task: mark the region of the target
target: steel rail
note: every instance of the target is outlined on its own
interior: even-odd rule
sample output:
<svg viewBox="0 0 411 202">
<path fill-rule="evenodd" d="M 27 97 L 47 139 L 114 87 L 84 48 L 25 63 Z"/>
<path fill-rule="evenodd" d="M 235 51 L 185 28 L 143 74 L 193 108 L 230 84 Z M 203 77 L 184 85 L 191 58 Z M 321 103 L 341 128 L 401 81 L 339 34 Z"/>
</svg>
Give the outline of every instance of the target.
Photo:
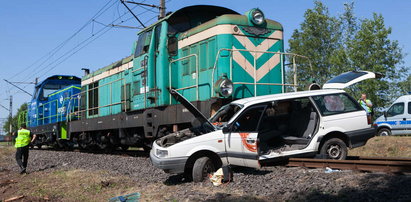
<svg viewBox="0 0 411 202">
<path fill-rule="evenodd" d="M 342 160 L 320 159 L 298 158 L 290 158 L 285 166 L 294 167 L 321 168 L 325 168 L 328 167 L 332 169 L 352 170 L 367 171 L 387 172 L 396 173 L 411 173 L 411 158 L 392 158 L 370 157 L 348 157 L 349 160 Z"/>
</svg>

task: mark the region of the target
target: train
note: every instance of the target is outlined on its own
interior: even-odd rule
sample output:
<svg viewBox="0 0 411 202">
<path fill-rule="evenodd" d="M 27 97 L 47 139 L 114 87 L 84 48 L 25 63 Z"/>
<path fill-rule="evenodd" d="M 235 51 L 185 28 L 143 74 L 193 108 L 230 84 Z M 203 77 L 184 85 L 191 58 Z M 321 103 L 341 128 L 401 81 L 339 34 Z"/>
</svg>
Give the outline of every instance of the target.
<svg viewBox="0 0 411 202">
<path fill-rule="evenodd" d="M 251 9 L 242 15 L 230 9 L 217 6 L 198 5 L 186 7 L 171 13 L 140 31 L 133 45 L 131 55 L 93 72 L 86 71 L 82 78 L 70 75 L 57 75 L 51 76 L 35 86 L 35 92 L 26 112 L 20 114 L 21 123 L 25 122 L 28 127 L 37 137 L 33 145 L 39 147 L 46 145 L 62 148 L 73 148 L 76 144 L 82 149 L 112 149 L 119 148 L 126 150 L 130 147 L 141 147 L 148 150 L 154 140 L 175 131 L 190 127 L 193 116 L 169 94 L 169 89 L 173 89 L 181 94 L 204 114 L 209 117 L 222 106 L 237 99 L 285 92 L 285 57 L 292 54 L 284 53 L 283 28 L 280 23 L 266 18 L 263 12 L 257 8 Z"/>
</svg>

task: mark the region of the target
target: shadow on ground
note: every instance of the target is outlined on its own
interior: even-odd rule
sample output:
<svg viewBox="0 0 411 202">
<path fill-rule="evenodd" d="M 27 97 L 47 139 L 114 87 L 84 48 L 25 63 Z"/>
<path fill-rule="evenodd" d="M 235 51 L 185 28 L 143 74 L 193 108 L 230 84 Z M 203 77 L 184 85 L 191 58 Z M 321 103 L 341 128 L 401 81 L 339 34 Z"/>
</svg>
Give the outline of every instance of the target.
<svg viewBox="0 0 411 202">
<path fill-rule="evenodd" d="M 300 192 L 292 196 L 290 200 L 295 201 L 411 201 L 411 175 L 370 174 L 363 176 L 363 178 L 359 180 L 358 186 L 343 188 L 337 193 L 326 193 L 321 190 L 313 190 L 309 192 Z"/>
</svg>

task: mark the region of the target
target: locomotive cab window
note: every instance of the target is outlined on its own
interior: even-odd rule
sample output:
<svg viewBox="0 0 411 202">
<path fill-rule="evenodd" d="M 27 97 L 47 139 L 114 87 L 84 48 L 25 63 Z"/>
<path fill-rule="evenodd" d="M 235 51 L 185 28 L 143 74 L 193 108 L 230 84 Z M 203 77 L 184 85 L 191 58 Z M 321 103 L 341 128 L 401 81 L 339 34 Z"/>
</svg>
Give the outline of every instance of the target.
<svg viewBox="0 0 411 202">
<path fill-rule="evenodd" d="M 149 46 L 151 40 L 151 36 L 152 32 L 150 29 L 150 31 L 144 32 L 140 34 L 136 45 L 134 57 L 137 57 L 148 52 Z"/>
<path fill-rule="evenodd" d="M 98 114 L 98 102 L 99 98 L 98 91 L 98 82 L 94 82 L 96 83 L 89 84 L 88 89 L 88 101 L 89 107 L 88 105 L 89 110 L 88 112 L 89 116 L 95 115 Z"/>
</svg>

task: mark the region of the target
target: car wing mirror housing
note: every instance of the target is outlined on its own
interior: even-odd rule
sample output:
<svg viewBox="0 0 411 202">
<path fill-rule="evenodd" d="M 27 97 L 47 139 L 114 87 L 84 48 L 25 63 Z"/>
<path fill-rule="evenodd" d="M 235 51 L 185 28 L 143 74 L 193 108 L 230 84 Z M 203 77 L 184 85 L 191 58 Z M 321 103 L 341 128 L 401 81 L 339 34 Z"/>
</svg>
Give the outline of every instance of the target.
<svg viewBox="0 0 411 202">
<path fill-rule="evenodd" d="M 229 126 L 224 126 L 222 129 L 223 134 L 226 134 L 230 132 L 230 130 Z"/>
<path fill-rule="evenodd" d="M 385 118 L 385 120 L 388 116 L 388 115 L 387 111 L 384 111 L 383 114 Z"/>
</svg>

